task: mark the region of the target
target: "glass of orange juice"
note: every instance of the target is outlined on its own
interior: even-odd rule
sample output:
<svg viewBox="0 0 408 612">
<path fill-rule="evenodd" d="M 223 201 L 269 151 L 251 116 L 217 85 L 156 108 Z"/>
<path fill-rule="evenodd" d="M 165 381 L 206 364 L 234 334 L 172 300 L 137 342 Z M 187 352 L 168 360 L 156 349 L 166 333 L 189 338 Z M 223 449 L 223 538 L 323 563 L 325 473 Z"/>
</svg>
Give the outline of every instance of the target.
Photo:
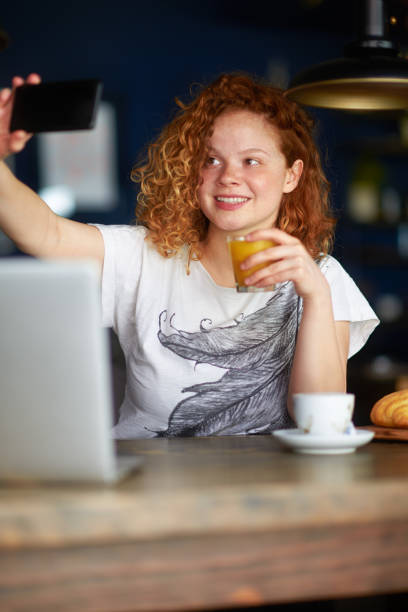
<svg viewBox="0 0 408 612">
<path fill-rule="evenodd" d="M 271 285 L 266 287 L 257 287 L 244 284 L 244 279 L 249 276 L 257 270 L 267 266 L 269 262 L 259 264 L 249 269 L 242 270 L 239 265 L 248 257 L 253 254 L 271 247 L 275 246 L 274 241 L 266 240 L 246 241 L 244 236 L 227 236 L 227 241 L 232 260 L 237 292 L 248 292 L 271 291 L 275 290 L 275 285 Z"/>
</svg>

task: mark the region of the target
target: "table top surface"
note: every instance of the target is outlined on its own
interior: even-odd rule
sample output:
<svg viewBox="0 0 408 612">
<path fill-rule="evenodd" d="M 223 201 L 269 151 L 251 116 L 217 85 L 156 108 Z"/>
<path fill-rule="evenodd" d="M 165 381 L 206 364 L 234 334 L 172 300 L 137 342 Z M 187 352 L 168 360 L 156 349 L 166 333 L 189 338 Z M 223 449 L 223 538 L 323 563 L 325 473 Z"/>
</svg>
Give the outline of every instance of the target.
<svg viewBox="0 0 408 612">
<path fill-rule="evenodd" d="M 374 441 L 351 454 L 339 455 L 302 455 L 285 450 L 273 436 L 253 436 L 194 438 L 165 438 L 117 442 L 120 454 L 135 454 L 145 458 L 142 467 L 114 486 L 76 485 L 48 485 L 0 486 L 0 547 L 11 548 L 100 543 L 193 534 L 222 533 L 257 530 L 273 530 L 311 525 L 335 524 L 406 519 L 408 515 L 408 442 Z"/>
</svg>

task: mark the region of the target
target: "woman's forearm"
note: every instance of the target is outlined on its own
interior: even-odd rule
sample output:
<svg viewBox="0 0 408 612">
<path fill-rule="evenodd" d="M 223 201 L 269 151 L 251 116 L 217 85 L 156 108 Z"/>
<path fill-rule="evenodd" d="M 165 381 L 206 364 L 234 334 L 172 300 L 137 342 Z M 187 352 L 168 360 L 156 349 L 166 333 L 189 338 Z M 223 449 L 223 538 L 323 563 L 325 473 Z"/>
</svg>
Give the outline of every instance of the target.
<svg viewBox="0 0 408 612">
<path fill-rule="evenodd" d="M 37 257 L 89 257 L 97 260 L 102 268 L 104 257 L 104 243 L 99 230 L 95 227 L 58 216 L 48 207 L 34 191 L 15 178 L 4 162 L 0 162 L 0 227 L 22 251 Z"/>
<path fill-rule="evenodd" d="M 333 316 L 330 290 L 327 286 L 327 291 L 320 295 L 304 300 L 302 319 L 299 328 L 289 387 L 289 399 L 288 406 L 291 411 L 291 403 L 290 398 L 293 393 L 304 392 L 323 392 L 327 391 L 342 392 L 346 391 L 346 373 L 349 333 L 349 322 L 335 322 Z"/>
<path fill-rule="evenodd" d="M 7 236 L 23 251 L 33 255 L 41 255 L 46 254 L 48 244 L 56 230 L 57 217 L 35 192 L 16 178 L 5 163 L 1 160 L 0 165 L 0 227 Z"/>
</svg>

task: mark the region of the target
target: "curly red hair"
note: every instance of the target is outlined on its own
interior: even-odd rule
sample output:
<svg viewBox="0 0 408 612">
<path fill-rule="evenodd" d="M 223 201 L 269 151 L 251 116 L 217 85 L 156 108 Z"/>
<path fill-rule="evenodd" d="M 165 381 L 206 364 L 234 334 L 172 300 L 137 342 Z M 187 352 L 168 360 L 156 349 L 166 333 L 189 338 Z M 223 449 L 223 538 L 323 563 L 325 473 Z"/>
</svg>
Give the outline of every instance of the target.
<svg viewBox="0 0 408 612">
<path fill-rule="evenodd" d="M 300 180 L 295 190 L 283 195 L 276 226 L 301 240 L 312 256 L 316 258 L 329 252 L 332 246 L 335 221 L 330 209 L 329 198 L 330 187 L 322 168 L 319 154 L 313 136 L 314 122 L 304 109 L 286 97 L 283 90 L 264 84 L 245 74 L 224 74 L 202 90 L 189 105 L 176 100 L 180 110 L 175 117 L 162 131 L 156 141 L 149 145 L 146 162 L 133 168 L 131 176 L 133 181 L 140 184 L 136 210 L 136 221 L 149 229 L 148 236 L 162 255 L 167 257 L 175 254 L 185 245 L 189 245 L 199 257 L 198 243 L 206 237 L 208 223 L 200 208 L 197 194 L 200 181 L 200 171 L 204 163 L 208 138 L 211 134 L 215 119 L 224 111 L 232 109 L 245 109 L 264 116 L 279 132 L 282 152 L 289 168 L 297 158 L 302 160 L 304 165 Z"/>
</svg>

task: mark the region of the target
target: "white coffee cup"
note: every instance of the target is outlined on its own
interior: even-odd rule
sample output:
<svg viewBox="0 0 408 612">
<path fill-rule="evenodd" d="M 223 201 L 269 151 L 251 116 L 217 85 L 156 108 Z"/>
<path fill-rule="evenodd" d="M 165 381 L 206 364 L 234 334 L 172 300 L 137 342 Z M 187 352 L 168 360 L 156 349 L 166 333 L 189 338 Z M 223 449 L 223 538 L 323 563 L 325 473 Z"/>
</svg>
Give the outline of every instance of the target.
<svg viewBox="0 0 408 612">
<path fill-rule="evenodd" d="M 342 393 L 329 392 L 325 393 L 299 393 L 293 395 L 293 410 L 295 422 L 300 430 L 307 434 L 319 436 L 328 436 L 345 434 L 354 431 L 352 422 L 355 400 L 354 394 L 348 393 Z"/>
</svg>

